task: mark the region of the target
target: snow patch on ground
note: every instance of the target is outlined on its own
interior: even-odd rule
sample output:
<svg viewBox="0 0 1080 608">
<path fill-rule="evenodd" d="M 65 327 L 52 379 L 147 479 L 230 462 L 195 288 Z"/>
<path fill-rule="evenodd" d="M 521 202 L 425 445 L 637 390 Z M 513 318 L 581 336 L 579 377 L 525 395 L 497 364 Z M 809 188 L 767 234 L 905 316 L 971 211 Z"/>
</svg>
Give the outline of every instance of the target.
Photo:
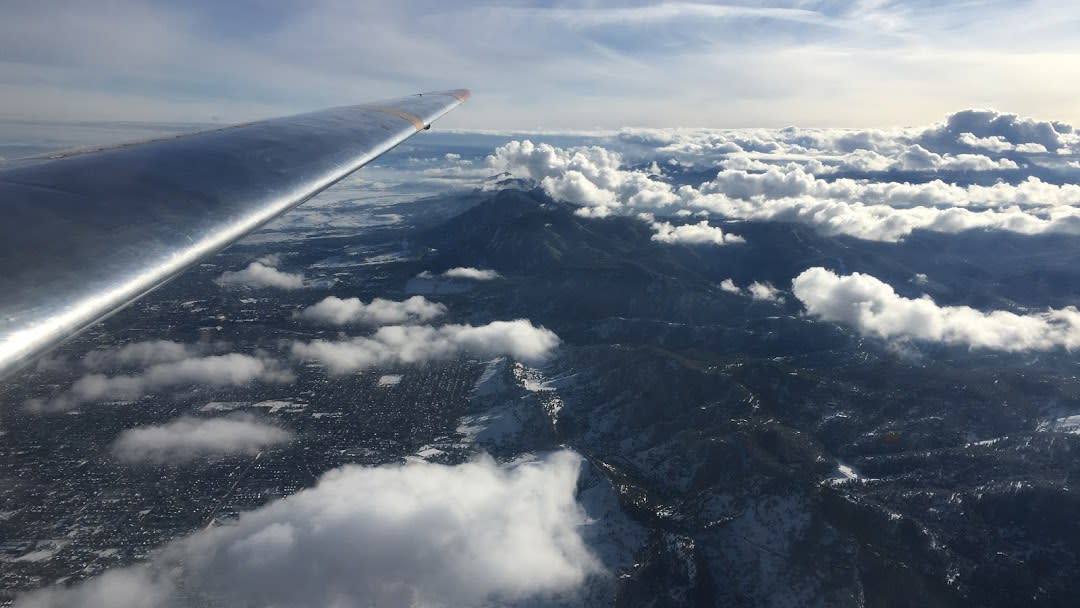
<svg viewBox="0 0 1080 608">
<path fill-rule="evenodd" d="M 205 412 L 227 412 L 246 407 L 250 404 L 242 401 L 236 402 L 216 402 L 210 402 L 200 408 L 200 411 Z"/>
<path fill-rule="evenodd" d="M 854 469 L 848 465 L 839 462 L 835 471 L 831 477 L 826 480 L 830 485 L 838 485 L 850 481 L 856 481 L 860 479 L 860 477 Z"/>
<path fill-rule="evenodd" d="M 505 449 L 530 449 L 535 443 L 527 440 L 529 435 L 548 430 L 533 396 L 522 389 L 515 376 L 520 364 L 511 364 L 507 358 L 498 358 L 488 362 L 473 388 L 471 399 L 471 413 L 461 418 L 457 430 L 465 442 L 479 445 L 487 449 L 501 451 Z"/>
<path fill-rule="evenodd" d="M 1037 432 L 1057 432 L 1073 434 L 1080 434 L 1080 415 L 1073 415 L 1050 420 L 1041 421 L 1037 427 Z"/>
<path fill-rule="evenodd" d="M 562 401 L 557 388 L 574 379 L 571 375 L 549 381 L 541 371 L 501 357 L 487 362 L 472 390 L 469 413 L 460 419 L 457 431 L 462 437 L 461 442 L 489 452 L 500 459 L 513 460 L 560 447 L 554 424 Z M 571 592 L 514 604 L 539 607 L 594 605 L 614 605 L 616 582 L 635 568 L 637 556 L 648 540 L 648 532 L 624 513 L 613 483 L 592 461 L 584 460 L 578 482 L 577 500 L 588 517 L 581 533 L 588 547 L 604 566 L 606 572 L 592 576 L 581 588 Z M 440 457 L 443 452 L 434 446 L 427 446 L 416 455 L 427 459 Z"/>
<path fill-rule="evenodd" d="M 308 404 L 281 399 L 277 400 L 267 400 L 253 403 L 244 401 L 222 402 L 210 402 L 198 409 L 202 412 L 213 413 L 228 412 L 248 408 L 256 408 L 265 409 L 272 414 L 280 412 L 287 412 L 294 413 L 303 411 Z"/>
<path fill-rule="evenodd" d="M 513 369 L 513 376 L 516 382 L 527 391 L 538 394 L 545 413 L 550 418 L 553 425 L 557 424 L 559 415 L 565 403 L 558 393 L 558 389 L 566 387 L 575 381 L 576 374 L 570 374 L 550 379 L 546 377 L 544 373 L 537 369 L 528 367 L 520 363 L 515 363 Z"/>
<path fill-rule="evenodd" d="M 284 400 L 267 400 L 252 404 L 251 407 L 267 409 L 269 413 L 288 412 L 300 412 L 307 408 L 307 404 Z"/>
</svg>

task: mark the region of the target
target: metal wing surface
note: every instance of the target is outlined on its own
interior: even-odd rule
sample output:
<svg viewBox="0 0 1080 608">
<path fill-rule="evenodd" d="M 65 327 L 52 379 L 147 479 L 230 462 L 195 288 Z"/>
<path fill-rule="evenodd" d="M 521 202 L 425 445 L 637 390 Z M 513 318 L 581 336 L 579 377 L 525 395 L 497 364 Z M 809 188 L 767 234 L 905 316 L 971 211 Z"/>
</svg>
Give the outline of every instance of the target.
<svg viewBox="0 0 1080 608">
<path fill-rule="evenodd" d="M 470 96 L 466 89 L 431 93 L 251 123 L 146 142 L 48 155 L 0 166 L 0 377 L 124 306 L 362 167 L 454 108 Z"/>
</svg>

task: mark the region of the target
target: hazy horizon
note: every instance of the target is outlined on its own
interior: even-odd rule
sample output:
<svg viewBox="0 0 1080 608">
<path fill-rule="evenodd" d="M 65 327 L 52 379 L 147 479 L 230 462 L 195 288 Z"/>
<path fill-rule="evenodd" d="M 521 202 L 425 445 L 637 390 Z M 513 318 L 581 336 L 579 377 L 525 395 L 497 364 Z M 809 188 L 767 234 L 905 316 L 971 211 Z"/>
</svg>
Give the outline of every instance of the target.
<svg viewBox="0 0 1080 608">
<path fill-rule="evenodd" d="M 293 6 L 262 2 L 165 4 L 122 0 L 105 4 L 67 6 L 59 12 L 49 3 L 8 6 L 0 30 L 0 93 L 6 101 L 0 117 L 12 119 L 113 120 L 230 123 L 430 90 L 466 87 L 475 92 L 469 111 L 452 114 L 440 126 L 445 129 L 535 130 L 689 126 L 714 127 L 872 127 L 925 124 L 956 110 L 975 107 L 1075 122 L 1080 118 L 1080 41 L 1074 35 L 1080 8 L 1046 0 L 933 3 L 872 0 L 844 3 L 809 0 L 758 2 L 524 2 L 412 3 L 372 2 L 355 5 L 326 1 Z"/>
</svg>

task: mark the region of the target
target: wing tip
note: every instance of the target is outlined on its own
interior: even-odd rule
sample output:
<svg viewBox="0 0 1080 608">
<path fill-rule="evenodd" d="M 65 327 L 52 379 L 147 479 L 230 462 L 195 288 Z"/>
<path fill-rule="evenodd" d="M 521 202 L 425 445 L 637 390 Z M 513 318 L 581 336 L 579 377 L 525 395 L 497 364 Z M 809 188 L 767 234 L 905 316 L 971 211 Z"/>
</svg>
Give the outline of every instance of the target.
<svg viewBox="0 0 1080 608">
<path fill-rule="evenodd" d="M 453 90 L 436 91 L 419 93 L 418 96 L 441 95 L 455 97 L 459 102 L 463 102 L 469 99 L 473 95 L 469 89 L 455 89 Z"/>
</svg>

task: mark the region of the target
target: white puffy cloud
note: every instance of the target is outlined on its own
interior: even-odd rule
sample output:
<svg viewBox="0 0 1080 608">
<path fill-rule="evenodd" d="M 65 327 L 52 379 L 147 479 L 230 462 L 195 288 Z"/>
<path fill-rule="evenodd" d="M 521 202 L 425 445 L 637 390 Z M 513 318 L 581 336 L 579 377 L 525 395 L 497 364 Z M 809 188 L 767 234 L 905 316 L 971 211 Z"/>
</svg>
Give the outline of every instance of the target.
<svg viewBox="0 0 1080 608">
<path fill-rule="evenodd" d="M 1061 233 L 1080 234 L 1080 209 L 1069 206 L 1057 206 L 1029 212 L 1017 206 L 976 211 L 958 207 L 941 208 L 924 206 L 906 207 L 820 199 L 808 196 L 777 198 L 734 199 L 721 194 L 704 196 L 696 203 L 722 216 L 747 220 L 796 222 L 810 225 L 827 235 L 847 235 L 862 239 L 893 242 L 900 240 L 918 229 L 946 233 L 954 233 L 975 229 L 1003 230 L 1024 234 Z"/>
<path fill-rule="evenodd" d="M 723 160 L 719 162 L 719 166 L 723 169 L 742 171 L 764 171 L 769 169 L 771 165 L 759 159 L 742 154 L 736 155 L 729 155 Z"/>
<path fill-rule="evenodd" d="M 739 243 L 744 243 L 745 239 L 737 235 L 726 233 L 718 226 L 710 226 L 707 220 L 703 220 L 695 224 L 686 224 L 675 226 L 668 222 L 651 221 L 651 226 L 655 232 L 651 240 L 667 244 L 706 244 L 721 245 Z"/>
<path fill-rule="evenodd" d="M 760 301 L 765 301 L 781 303 L 785 301 L 782 295 L 783 292 L 767 282 L 759 282 L 755 281 L 747 287 L 747 292 L 753 300 Z"/>
<path fill-rule="evenodd" d="M 402 301 L 395 301 L 378 298 L 373 299 L 370 303 L 364 303 L 358 297 L 344 299 L 334 296 L 330 296 L 302 311 L 297 316 L 304 320 L 333 325 L 361 324 L 366 325 L 382 325 L 426 322 L 446 314 L 446 306 L 432 302 L 421 296 L 414 296 Z"/>
<path fill-rule="evenodd" d="M 573 202 L 593 211 L 595 216 L 603 216 L 622 206 L 649 209 L 667 206 L 678 200 L 668 184 L 651 179 L 646 171 L 627 171 L 620 169 L 622 157 L 619 153 L 596 146 L 565 149 L 542 143 L 538 145 L 527 140 L 510 142 L 498 148 L 487 160 L 489 167 L 501 171 L 507 171 L 518 177 L 535 180 L 554 198 Z"/>
<path fill-rule="evenodd" d="M 963 153 L 939 153 L 914 142 L 919 133 L 911 130 L 889 134 L 817 132 L 788 129 L 773 132 L 777 159 L 795 158 L 786 162 L 771 162 L 766 167 L 744 160 L 725 161 L 713 179 L 696 186 L 676 186 L 643 170 L 622 168 L 622 155 L 596 146 L 564 149 L 528 141 L 513 141 L 499 148 L 488 159 L 488 166 L 536 181 L 551 197 L 580 205 L 579 216 L 602 217 L 613 214 L 670 213 L 683 210 L 705 211 L 731 219 L 798 222 L 811 225 L 826 234 L 885 241 L 899 241 L 916 229 L 952 233 L 975 229 L 1005 230 L 1025 234 L 1080 233 L 1080 184 L 1049 184 L 1033 176 L 1015 184 L 1002 181 L 989 186 L 948 183 L 940 179 L 912 183 L 843 178 L 823 179 L 813 172 L 830 172 L 851 162 L 866 170 L 936 171 L 943 169 L 970 171 L 1018 169 L 1015 161 Z M 822 148 L 849 150 L 840 156 L 823 155 Z M 668 136 L 677 140 L 686 135 L 678 131 Z"/>
<path fill-rule="evenodd" d="M 1035 143 L 1024 143 L 1015 145 L 1015 151 L 1030 154 L 1034 154 L 1047 153 L 1048 151 L 1043 144 Z"/>
<path fill-rule="evenodd" d="M 928 171 L 965 169 L 982 171 L 1015 168 L 1008 159 L 995 159 L 983 155 L 1007 152 L 1040 153 L 1075 142 L 1077 138 L 1074 128 L 1064 123 L 1032 120 L 993 111 L 965 110 L 948 116 L 944 123 L 925 128 L 881 129 L 831 129 L 788 127 L 781 129 L 622 129 L 611 140 L 613 145 L 635 156 L 657 156 L 674 160 L 684 166 L 722 166 L 729 169 L 764 170 L 762 165 L 792 161 L 809 164 L 814 173 L 821 173 L 822 167 L 813 164 L 818 160 L 855 169 L 880 171 L 895 170 L 919 170 Z M 1011 121 L 1017 128 L 997 128 L 989 125 L 1001 125 Z M 966 125 L 981 134 L 961 130 Z M 904 153 L 915 155 L 907 160 L 901 158 Z M 982 116 L 972 121 L 974 115 Z"/>
<path fill-rule="evenodd" d="M 1072 126 L 1062 122 L 1044 121 L 986 109 L 970 109 L 957 112 L 949 116 L 945 123 L 928 129 L 921 136 L 921 140 L 931 145 L 946 146 L 957 143 L 973 147 L 983 147 L 989 149 L 987 143 L 1000 149 L 1007 144 L 1016 150 L 1019 145 L 1034 144 L 1044 150 L 1057 150 L 1073 139 L 1074 130 Z"/>
<path fill-rule="evenodd" d="M 778 303 L 784 303 L 783 291 L 778 289 L 768 282 L 763 282 L 755 281 L 744 289 L 739 287 L 732 279 L 728 278 L 721 281 L 720 286 L 721 290 L 730 293 L 749 297 L 756 301 L 764 301 Z"/>
<path fill-rule="evenodd" d="M 931 151 L 918 144 L 912 144 L 894 154 L 888 156 L 873 150 L 859 149 L 840 157 L 839 167 L 861 171 L 995 171 L 1018 169 L 1017 163 L 1007 158 L 995 159 L 979 154 L 939 154 Z"/>
<path fill-rule="evenodd" d="M 501 278 L 501 275 L 496 271 L 488 269 L 479 269 L 472 267 L 455 267 L 444 272 L 442 276 L 449 278 L 456 278 L 480 281 L 488 281 Z"/>
<path fill-rule="evenodd" d="M 778 200 L 805 197 L 817 200 L 887 205 L 899 208 L 923 206 L 930 207 L 1003 207 L 1008 206 L 1043 207 L 1080 205 L 1080 186 L 1073 184 L 1056 185 L 1047 183 L 1033 176 L 1015 184 L 999 182 L 989 186 L 976 185 L 960 186 L 937 179 L 922 183 L 857 180 L 847 178 L 828 180 L 818 178 L 796 162 L 782 166 L 773 166 L 763 172 L 724 170 L 718 172 L 715 178 L 696 189 L 681 188 L 679 192 L 691 205 L 708 206 L 708 199 L 699 195 L 722 194 L 729 198 L 744 200 Z"/>
<path fill-rule="evenodd" d="M 993 152 L 1000 152 L 1013 150 L 1017 147 L 1008 141 L 1003 137 L 998 135 L 980 138 L 969 132 L 965 132 L 960 134 L 957 138 L 957 142 L 965 146 L 976 148 L 981 148 Z"/>
<path fill-rule="evenodd" d="M 214 418 L 197 418 L 185 416 L 168 423 L 134 428 L 122 432 L 112 446 L 112 454 L 125 463 L 180 464 L 205 457 L 217 457 L 236 454 L 255 454 L 265 448 L 288 442 L 293 436 L 291 432 L 249 416 L 238 416 Z"/>
<path fill-rule="evenodd" d="M 1005 311 L 984 312 L 965 306 L 938 306 L 928 295 L 915 299 L 902 297 L 887 284 L 872 276 L 858 273 L 842 276 L 820 267 L 814 267 L 803 272 L 793 280 L 793 292 L 811 316 L 852 326 L 862 334 L 891 340 L 908 341 L 915 340 L 1010 352 L 1053 349 L 1061 347 L 1071 349 L 1080 344 L 1080 311 L 1073 307 L 1023 315 Z"/>
<path fill-rule="evenodd" d="M 482 356 L 506 355 L 525 361 L 542 361 L 561 342 L 554 332 L 542 327 L 536 327 L 529 320 L 520 319 L 511 321 L 497 321 L 481 326 L 462 325 L 426 326 L 382 326 L 371 337 L 357 337 L 343 341 L 329 341 L 295 342 L 292 347 L 293 355 L 299 358 L 318 361 L 336 374 L 389 365 L 408 364 L 447 359 L 463 354 Z"/>
<path fill-rule="evenodd" d="M 34 399 L 26 404 L 28 410 L 42 412 L 68 410 L 85 403 L 119 400 L 132 400 L 156 391 L 190 385 L 201 385 L 213 387 L 238 386 L 256 382 L 286 383 L 294 380 L 294 375 L 274 361 L 260 357 L 236 353 L 231 354 L 197 357 L 154 364 L 138 374 L 110 376 L 98 373 L 87 374 L 78 379 L 68 390 L 47 400 Z"/>
<path fill-rule="evenodd" d="M 374 605 L 392 607 L 497 605 L 560 592 L 571 592 L 602 567 L 581 538 L 585 515 L 574 497 L 582 458 L 572 452 L 564 451 L 503 466 L 486 457 L 456 467 L 419 462 L 373 468 L 348 466 L 326 473 L 316 486 L 241 516 L 236 524 L 206 529 L 171 543 L 154 553 L 147 564 L 115 570 L 68 588 L 52 587 L 17 598 L 19 608 L 103 607 L 118 608 L 210 601 L 218 605 L 281 606 L 285 607 Z"/>
<path fill-rule="evenodd" d="M 503 278 L 501 274 L 494 270 L 488 269 L 480 269 L 473 267 L 456 267 L 439 274 L 432 273 L 431 271 L 424 271 L 418 274 L 416 278 L 425 279 L 434 279 L 438 278 L 457 279 L 476 281 L 490 281 Z"/>
<path fill-rule="evenodd" d="M 224 287 L 273 288 L 287 290 L 301 289 L 305 284 L 304 278 L 301 274 L 284 272 L 270 265 L 264 264 L 265 260 L 252 262 L 244 269 L 239 271 L 226 271 L 214 281 Z"/>
</svg>

